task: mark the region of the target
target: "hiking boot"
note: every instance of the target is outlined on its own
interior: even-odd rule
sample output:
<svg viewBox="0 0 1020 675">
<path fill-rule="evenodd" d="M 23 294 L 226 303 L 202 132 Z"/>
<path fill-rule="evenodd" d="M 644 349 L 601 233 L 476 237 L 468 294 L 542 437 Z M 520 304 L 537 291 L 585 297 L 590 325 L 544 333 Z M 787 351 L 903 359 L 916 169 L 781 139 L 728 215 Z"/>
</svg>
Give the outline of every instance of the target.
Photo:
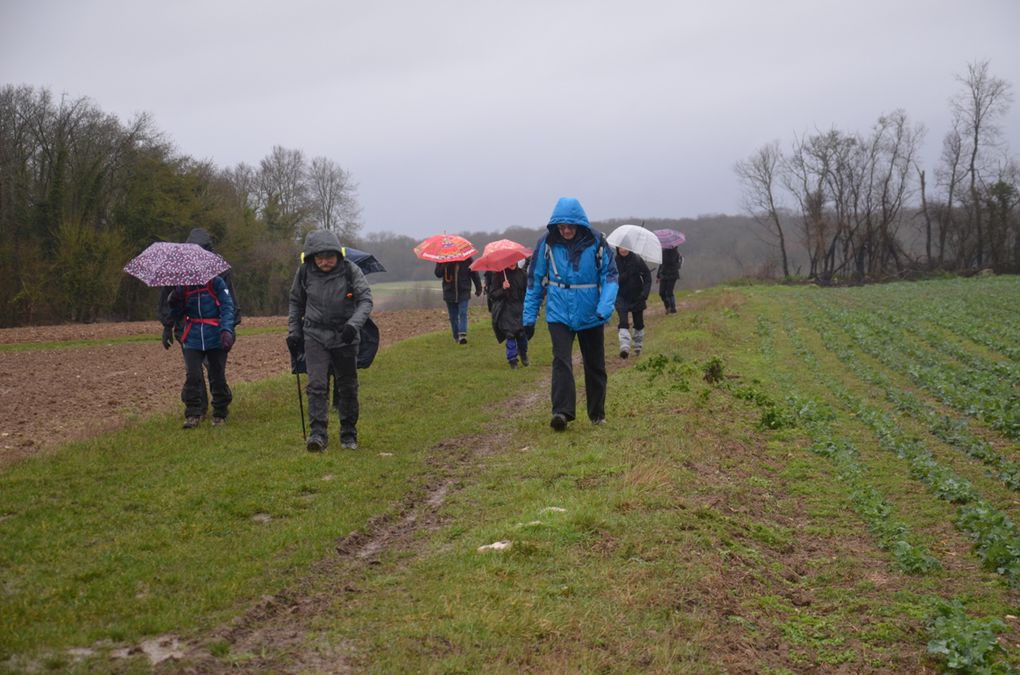
<svg viewBox="0 0 1020 675">
<path fill-rule="evenodd" d="M 200 424 L 203 418 L 200 416 L 187 416 L 182 426 L 183 429 L 192 429 L 197 428 Z"/>
<path fill-rule="evenodd" d="M 325 451 L 328 442 L 326 437 L 316 434 L 312 434 L 307 440 L 306 447 L 309 452 L 321 452 Z"/>
<path fill-rule="evenodd" d="M 212 426 L 216 427 L 217 426 L 221 426 L 225 425 L 226 421 L 226 417 L 217 416 L 213 416 L 212 421 Z"/>
<path fill-rule="evenodd" d="M 591 420 L 592 425 L 597 426 L 601 426 L 605 424 L 606 422 L 605 418 L 598 418 Z"/>
<path fill-rule="evenodd" d="M 567 418 L 562 414 L 557 413 L 553 415 L 550 422 L 550 426 L 554 431 L 561 432 L 565 430 L 567 426 Z"/>
<path fill-rule="evenodd" d="M 517 360 L 513 360 L 508 362 L 508 364 L 511 369 L 515 369 L 519 366 Z"/>
<path fill-rule="evenodd" d="M 520 362 L 522 366 L 526 367 L 530 366 L 530 362 L 527 356 L 528 355 L 522 354 L 520 357 Z"/>
<path fill-rule="evenodd" d="M 620 358 L 623 359 L 627 359 L 629 355 L 629 352 L 625 350 L 621 350 L 619 354 Z"/>
<path fill-rule="evenodd" d="M 348 438 L 344 439 L 341 439 L 341 448 L 345 449 L 354 450 L 358 449 L 358 444 L 356 438 Z"/>
<path fill-rule="evenodd" d="M 467 338 L 466 334 L 461 334 L 458 339 L 458 343 L 464 345 L 462 344 L 467 344 Z"/>
</svg>

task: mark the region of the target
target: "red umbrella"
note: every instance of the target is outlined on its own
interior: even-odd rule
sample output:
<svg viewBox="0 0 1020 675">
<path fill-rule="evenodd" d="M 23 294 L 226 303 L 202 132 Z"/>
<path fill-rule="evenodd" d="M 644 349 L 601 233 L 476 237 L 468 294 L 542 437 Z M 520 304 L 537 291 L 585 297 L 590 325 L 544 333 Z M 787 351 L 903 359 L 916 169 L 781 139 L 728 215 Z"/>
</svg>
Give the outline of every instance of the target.
<svg viewBox="0 0 1020 675">
<path fill-rule="evenodd" d="M 439 263 L 463 261 L 477 253 L 475 247 L 465 238 L 455 235 L 440 234 L 429 237 L 414 248 L 415 255 L 421 259 Z"/>
<path fill-rule="evenodd" d="M 501 239 L 484 246 L 483 255 L 470 266 L 473 271 L 501 271 L 515 265 L 521 260 L 531 256 L 532 250 L 516 242 L 506 239 Z"/>
</svg>

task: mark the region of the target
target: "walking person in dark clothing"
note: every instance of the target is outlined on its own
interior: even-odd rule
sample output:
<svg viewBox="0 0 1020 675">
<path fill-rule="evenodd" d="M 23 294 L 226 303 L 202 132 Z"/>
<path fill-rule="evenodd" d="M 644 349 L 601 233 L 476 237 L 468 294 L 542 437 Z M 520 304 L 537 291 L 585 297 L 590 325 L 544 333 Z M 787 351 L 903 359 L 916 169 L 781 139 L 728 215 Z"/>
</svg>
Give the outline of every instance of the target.
<svg viewBox="0 0 1020 675">
<path fill-rule="evenodd" d="M 201 286 L 177 286 L 169 292 L 167 300 L 171 325 L 178 324 L 184 325 L 178 337 L 182 346 L 187 378 L 180 394 L 185 407 L 184 429 L 197 428 L 206 415 L 210 394 L 212 399 L 213 426 L 225 424 L 232 397 L 225 375 L 227 356 L 235 341 L 234 304 L 232 294 L 223 279 L 218 276 Z M 204 366 L 208 368 L 209 394 L 206 393 Z"/>
<path fill-rule="evenodd" d="M 632 343 L 635 356 L 639 356 L 643 348 L 645 326 L 643 316 L 651 286 L 651 273 L 645 261 L 639 256 L 624 248 L 617 247 L 616 261 L 619 281 L 619 289 L 616 300 L 615 306 L 619 316 L 618 333 L 620 348 L 620 358 L 628 358 Z M 629 317 L 633 317 L 633 334 L 630 329 Z"/>
<path fill-rule="evenodd" d="M 185 378 L 180 400 L 184 403 L 184 429 L 193 429 L 200 424 L 209 408 L 209 396 L 211 391 L 213 402 L 213 426 L 221 426 L 227 419 L 227 412 L 233 397 L 227 382 L 227 354 L 234 345 L 235 331 L 241 320 L 229 269 L 202 286 L 167 286 L 160 292 L 157 312 L 163 327 L 163 348 L 169 350 L 175 339 L 180 342 L 184 358 Z M 188 235 L 187 244 L 196 244 L 208 251 L 212 251 L 212 237 L 205 228 L 195 227 Z M 209 385 L 206 389 L 206 370 L 209 370 Z"/>
<path fill-rule="evenodd" d="M 370 315 L 373 305 L 371 290 L 361 269 L 344 257 L 337 235 L 327 231 L 314 231 L 307 236 L 304 247 L 304 261 L 296 273 L 290 292 L 287 344 L 292 353 L 304 352 L 308 375 L 307 388 L 310 433 L 305 445 L 310 452 L 323 452 L 328 444 L 328 379 L 331 366 L 337 380 L 341 448 L 357 449 L 357 424 L 359 417 L 357 362 L 361 330 Z"/>
<path fill-rule="evenodd" d="M 473 258 L 469 258 L 463 261 L 437 263 L 435 269 L 435 276 L 442 279 L 443 298 L 447 306 L 454 341 L 463 344 L 467 344 L 467 327 L 468 305 L 471 295 L 471 286 L 474 285 L 476 296 L 480 296 L 482 292 L 481 278 L 478 272 L 470 269 Z"/>
<path fill-rule="evenodd" d="M 663 248 L 662 255 L 662 262 L 656 274 L 659 285 L 659 294 L 664 304 L 666 313 L 676 313 L 676 300 L 674 291 L 682 264 L 682 257 L 676 247 Z"/>
<path fill-rule="evenodd" d="M 170 295 L 174 287 L 164 287 L 161 292 L 157 309 L 158 317 L 163 326 L 162 343 L 165 349 L 169 350 L 175 339 L 182 341 L 181 337 L 185 328 L 183 316 L 179 314 L 175 315 L 169 303 Z M 218 275 L 223 281 L 233 303 L 234 312 L 233 333 L 236 336 L 236 328 L 241 322 L 241 310 L 232 283 L 231 269 L 229 269 Z M 205 228 L 194 228 L 190 232 L 185 243 L 197 244 L 209 252 L 214 252 L 212 236 Z M 198 389 L 200 393 L 200 401 L 196 408 L 202 411 L 202 416 L 209 406 L 209 396 L 205 383 L 205 372 L 199 372 L 202 381 Z M 222 424 L 225 417 L 218 419 L 214 416 L 214 424 Z M 209 366 L 208 356 L 203 361 L 207 370 Z M 226 367 L 224 363 L 223 367 L 224 373 Z"/>
<path fill-rule="evenodd" d="M 588 418 L 596 425 L 604 424 L 607 377 L 604 354 L 604 326 L 611 318 L 618 289 L 617 270 L 612 250 L 601 233 L 593 230 L 579 201 L 573 198 L 560 198 L 547 225 L 548 233 L 537 242 L 529 271 L 523 319 L 528 339 L 532 338 L 539 310 L 547 297 L 546 318 L 552 342 L 553 357 L 552 376 L 552 415 L 550 427 L 562 432 L 575 417 L 576 393 L 572 365 L 572 351 L 575 338 L 579 342 L 584 368 Z"/>
<path fill-rule="evenodd" d="M 517 368 L 518 362 L 523 366 L 528 366 L 530 362 L 528 356 L 528 339 L 523 326 L 523 313 L 524 301 L 527 289 L 527 274 L 520 266 L 515 265 L 500 272 L 485 272 L 484 289 L 488 296 L 488 303 L 492 318 L 492 326 L 498 342 L 505 342 L 506 358 L 511 369 Z"/>
</svg>

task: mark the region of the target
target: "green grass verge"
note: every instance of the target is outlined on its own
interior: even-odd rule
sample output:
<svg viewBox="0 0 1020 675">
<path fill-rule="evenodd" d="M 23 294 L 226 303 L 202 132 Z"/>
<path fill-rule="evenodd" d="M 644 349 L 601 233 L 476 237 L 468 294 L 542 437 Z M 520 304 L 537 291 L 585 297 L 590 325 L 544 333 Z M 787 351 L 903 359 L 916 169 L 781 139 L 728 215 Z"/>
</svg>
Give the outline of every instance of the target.
<svg viewBox="0 0 1020 675">
<path fill-rule="evenodd" d="M 261 594 L 304 583 L 313 562 L 332 556 L 335 541 L 382 514 L 397 514 L 410 493 L 435 480 L 439 455 L 455 448 L 465 461 L 441 509 L 442 527 L 419 531 L 414 549 L 383 548 L 376 565 L 364 565 L 308 623 L 307 645 L 355 669 L 383 672 L 564 671 L 917 671 L 939 667 L 1017 668 L 1016 593 L 982 563 L 948 521 L 952 511 L 925 490 L 894 455 L 881 449 L 872 429 L 831 395 L 831 381 L 891 413 L 891 403 L 856 380 L 813 338 L 818 365 L 806 368 L 779 329 L 769 356 L 760 349 L 762 322 L 781 327 L 794 307 L 824 290 L 741 286 L 685 296 L 689 306 L 676 316 L 650 318 L 645 355 L 610 376 L 607 426 L 593 427 L 582 418 L 561 435 L 547 429 L 549 341 L 541 330 L 532 350 L 533 368 L 510 372 L 482 320 L 474 322 L 470 346 L 454 346 L 444 330 L 388 348 L 362 377 L 362 451 L 309 456 L 301 447 L 292 377 L 240 387 L 229 427 L 186 434 L 172 417 L 153 419 L 123 433 L 66 448 L 54 457 L 19 463 L 0 474 L 0 576 L 0 664 L 44 662 L 57 669 L 73 667 L 63 650 L 102 643 L 133 644 L 147 635 L 202 633 L 251 607 Z M 859 446 L 862 478 L 882 494 L 914 538 L 947 565 L 919 576 L 900 571 L 867 520 L 853 510 L 854 496 L 831 462 L 815 453 L 794 407 L 810 397 L 833 410 L 832 433 Z M 295 653 L 246 655 L 223 643 L 213 650 L 225 668 L 266 658 L 286 670 Z M 988 499 L 1011 501 L 1008 489 L 987 481 Z M 513 544 L 504 552 L 479 552 L 477 547 L 505 539 Z M 86 667 L 102 671 L 108 657 L 100 653 Z M 613 362 L 615 335 L 607 330 L 607 353 Z"/>
</svg>

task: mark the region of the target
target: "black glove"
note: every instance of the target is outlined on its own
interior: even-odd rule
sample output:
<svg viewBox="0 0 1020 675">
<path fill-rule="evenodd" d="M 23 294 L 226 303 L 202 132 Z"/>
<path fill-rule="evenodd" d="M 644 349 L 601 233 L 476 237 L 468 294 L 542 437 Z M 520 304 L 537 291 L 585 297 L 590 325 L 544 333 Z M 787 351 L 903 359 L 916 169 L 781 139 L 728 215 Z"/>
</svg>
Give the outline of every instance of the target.
<svg viewBox="0 0 1020 675">
<path fill-rule="evenodd" d="M 345 344 L 352 344 L 358 334 L 358 329 L 349 323 L 347 323 L 343 328 L 341 334 L 341 342 Z"/>
<path fill-rule="evenodd" d="M 303 336 L 296 334 L 288 334 L 286 338 L 286 343 L 289 351 L 296 354 L 303 351 Z"/>
<path fill-rule="evenodd" d="M 173 334 L 172 336 L 173 326 L 165 326 L 163 330 L 161 341 L 164 348 L 168 350 L 171 346 L 173 341 Z"/>
<path fill-rule="evenodd" d="M 605 317 L 600 314 L 596 314 L 597 319 L 602 323 L 604 323 L 607 321 L 606 317 Z"/>
<path fill-rule="evenodd" d="M 481 287 L 477 287 L 475 291 L 475 293 L 476 297 L 481 295 L 482 293 L 482 289 Z"/>
<path fill-rule="evenodd" d="M 526 336 L 529 341 L 534 337 L 535 328 L 534 324 L 530 325 L 524 325 L 524 331 Z"/>
<path fill-rule="evenodd" d="M 229 352 L 234 344 L 235 340 L 235 336 L 232 332 L 224 330 L 225 331 L 221 331 L 220 338 L 220 343 L 221 347 L 225 352 Z"/>
</svg>

